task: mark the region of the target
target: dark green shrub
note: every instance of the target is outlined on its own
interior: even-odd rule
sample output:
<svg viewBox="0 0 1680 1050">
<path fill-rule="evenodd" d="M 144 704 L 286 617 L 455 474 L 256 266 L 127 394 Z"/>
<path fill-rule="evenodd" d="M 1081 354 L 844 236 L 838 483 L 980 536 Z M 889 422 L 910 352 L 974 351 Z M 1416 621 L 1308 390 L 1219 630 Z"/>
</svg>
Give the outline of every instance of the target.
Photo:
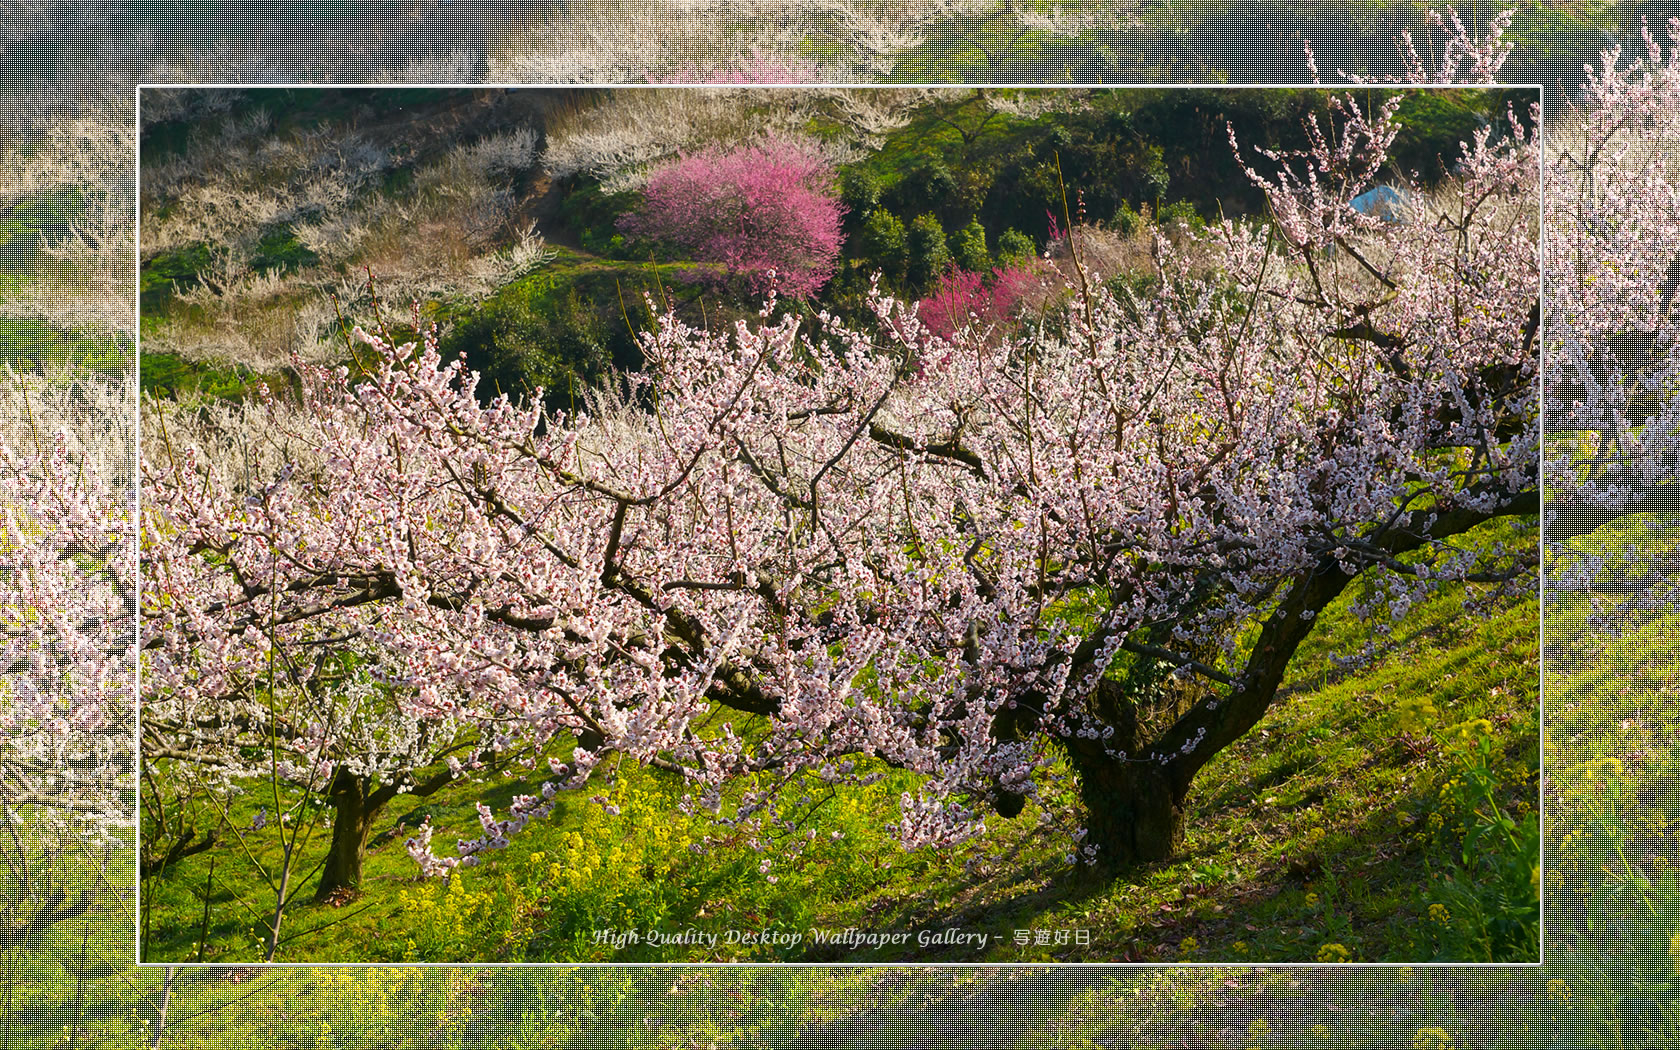
<svg viewBox="0 0 1680 1050">
<path fill-rule="evenodd" d="M 1131 237 L 1142 227 L 1147 220 L 1146 214 L 1133 209 L 1129 204 L 1123 202 L 1115 212 L 1112 223 L 1114 229 L 1123 237 Z"/>
<path fill-rule="evenodd" d="M 880 176 L 870 169 L 862 167 L 852 167 L 842 171 L 839 178 L 839 187 L 842 201 L 849 216 L 865 218 L 879 207 L 883 191 L 883 185 Z"/>
<path fill-rule="evenodd" d="M 1029 235 L 1011 227 L 1003 232 L 998 238 L 996 254 L 999 263 L 1004 265 L 1018 264 L 1034 257 L 1037 252 L 1037 246 Z"/>
<path fill-rule="evenodd" d="M 968 271 L 982 273 L 990 268 L 991 262 L 986 243 L 986 233 L 978 219 L 973 219 L 962 229 L 951 234 L 948 245 L 949 252 L 958 267 Z"/>
<path fill-rule="evenodd" d="M 962 188 L 946 162 L 941 156 L 923 156 L 894 188 L 893 202 L 904 213 L 939 212 L 950 207 L 959 198 Z"/>
<path fill-rule="evenodd" d="M 946 245 L 945 233 L 937 218 L 932 213 L 924 213 L 913 220 L 908 227 L 909 283 L 919 291 L 925 291 L 953 262 Z"/>
<path fill-rule="evenodd" d="M 1156 221 L 1163 230 L 1170 231 L 1181 223 L 1192 231 L 1200 231 L 1205 225 L 1192 202 L 1180 200 L 1161 206 L 1156 216 Z"/>
<path fill-rule="evenodd" d="M 486 400 L 502 392 L 516 397 L 543 388 L 545 403 L 552 409 L 570 410 L 585 386 L 599 381 L 610 363 L 607 327 L 591 304 L 572 285 L 541 278 L 509 286 L 460 323 L 441 341 L 445 360 L 464 354 L 468 367 L 480 372 L 479 396 Z"/>
<path fill-rule="evenodd" d="M 870 274 L 880 269 L 889 281 L 901 283 L 907 272 L 909 261 L 909 240 L 905 225 L 888 210 L 878 208 L 868 213 L 856 242 L 865 271 Z"/>
</svg>

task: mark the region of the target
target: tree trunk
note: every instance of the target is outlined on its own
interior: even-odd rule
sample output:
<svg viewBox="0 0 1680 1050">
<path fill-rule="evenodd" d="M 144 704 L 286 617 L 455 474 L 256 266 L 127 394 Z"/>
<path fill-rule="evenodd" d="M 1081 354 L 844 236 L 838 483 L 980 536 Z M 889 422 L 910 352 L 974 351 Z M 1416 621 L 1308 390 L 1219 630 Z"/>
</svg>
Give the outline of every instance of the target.
<svg viewBox="0 0 1680 1050">
<path fill-rule="evenodd" d="M 372 825 L 384 808 L 405 789 L 394 782 L 387 782 L 374 789 L 372 777 L 357 777 L 340 768 L 326 791 L 334 806 L 333 839 L 315 896 L 317 903 L 324 902 L 338 890 L 358 891 L 361 883 L 363 856 Z M 416 798 L 428 797 L 452 781 L 455 775 L 446 767 L 419 784 L 407 783 L 406 792 Z"/>
<path fill-rule="evenodd" d="M 1167 859 L 1182 847 L 1185 835 L 1187 786 L 1174 783 L 1168 770 L 1156 762 L 1136 759 L 1126 761 L 1087 751 L 1075 754 L 1074 763 L 1078 771 L 1081 796 L 1086 812 L 1087 844 L 1098 847 L 1097 863 L 1108 869 Z"/>
<path fill-rule="evenodd" d="M 384 799 L 370 799 L 368 781 L 341 768 L 337 771 L 328 791 L 334 810 L 332 842 L 315 896 L 316 903 L 323 903 L 336 892 L 343 890 L 358 891 L 361 883 L 364 850 L 373 820 L 383 805 Z"/>
</svg>

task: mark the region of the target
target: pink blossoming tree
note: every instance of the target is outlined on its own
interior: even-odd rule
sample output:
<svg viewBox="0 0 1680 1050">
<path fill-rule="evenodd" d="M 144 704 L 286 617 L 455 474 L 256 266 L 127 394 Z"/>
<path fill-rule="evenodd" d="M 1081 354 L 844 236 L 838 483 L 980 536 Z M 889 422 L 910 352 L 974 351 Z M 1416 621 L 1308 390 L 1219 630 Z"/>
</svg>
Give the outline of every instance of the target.
<svg viewBox="0 0 1680 1050">
<path fill-rule="evenodd" d="M 835 272 L 842 242 L 841 221 L 843 210 L 833 187 L 833 170 L 812 144 L 795 138 L 771 136 L 757 143 L 733 147 L 713 146 L 689 154 L 656 172 L 646 184 L 642 206 L 619 221 L 625 231 L 670 245 L 690 257 L 716 269 L 696 271 L 698 277 L 715 279 L 717 274 L 742 279 L 751 292 L 762 293 L 774 286 L 782 294 L 803 297 L 814 295 Z"/>
</svg>

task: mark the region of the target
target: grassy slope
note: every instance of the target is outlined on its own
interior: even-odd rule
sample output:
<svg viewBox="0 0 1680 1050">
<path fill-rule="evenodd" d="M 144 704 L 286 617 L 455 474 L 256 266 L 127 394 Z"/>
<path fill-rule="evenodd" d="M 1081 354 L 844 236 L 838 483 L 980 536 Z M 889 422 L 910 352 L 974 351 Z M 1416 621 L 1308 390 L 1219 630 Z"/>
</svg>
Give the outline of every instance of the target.
<svg viewBox="0 0 1680 1050">
<path fill-rule="evenodd" d="M 1595 596 L 1563 593 L 1547 599 L 1547 950 L 1573 960 L 1575 996 L 1623 1002 L 1630 974 L 1673 988 L 1680 972 L 1680 859 L 1675 850 L 1676 801 L 1680 799 L 1680 740 L 1675 733 L 1680 675 L 1673 660 L 1680 618 L 1671 604 L 1617 592 L 1619 580 L 1658 579 L 1658 592 L 1670 584 L 1677 535 L 1675 514 L 1627 516 L 1571 542 L 1573 550 L 1612 556 Z M 1632 1030 L 1653 1032 L 1651 1045 L 1671 1043 L 1680 1025 L 1680 1008 L 1648 1009 L 1627 1020 Z"/>
<path fill-rule="evenodd" d="M 624 810 L 614 819 L 580 794 L 482 867 L 444 884 L 416 884 L 401 839 L 429 815 L 440 844 L 478 832 L 472 806 L 483 789 L 461 784 L 424 801 L 402 798 L 384 815 L 370 848 L 364 898 L 341 907 L 310 904 L 308 889 L 287 915 L 280 960 L 517 959 L 675 960 L 683 958 L 948 961 L 1087 960 L 1170 961 L 1315 960 L 1328 944 L 1342 945 L 1354 960 L 1463 959 L 1473 938 L 1429 917 L 1460 837 L 1426 820 L 1456 769 L 1450 726 L 1486 718 L 1507 811 L 1518 814 L 1536 805 L 1538 748 L 1537 601 L 1507 599 L 1485 614 L 1464 616 L 1458 601 L 1445 595 L 1413 609 L 1371 667 L 1353 673 L 1335 671 L 1327 654 L 1358 648 L 1365 629 L 1334 608 L 1295 661 L 1284 690 L 1263 723 L 1204 770 L 1193 790 L 1189 838 L 1181 857 L 1103 884 L 1067 862 L 1068 839 L 1039 822 L 1047 810 L 1033 805 L 1015 821 L 997 821 L 993 834 L 942 855 L 904 854 L 882 832 L 909 781 L 890 779 L 856 797 L 831 799 L 811 819 L 819 838 L 800 860 L 771 849 L 773 882 L 757 870 L 762 857 L 708 825 L 671 812 L 679 790 L 645 771 L 627 770 L 600 794 Z M 247 862 L 231 848 L 218 851 L 206 959 L 250 959 L 273 897 Z M 184 861 L 153 887 L 151 957 L 178 960 L 196 954 L 209 854 Z M 652 926 L 671 930 L 773 929 L 807 931 L 798 947 L 593 944 L 590 930 Z M 995 935 L 985 950 L 914 943 L 879 952 L 810 947 L 811 926 L 936 932 L 953 926 Z M 1435 712 L 1403 734 L 1400 700 L 1428 697 Z M 1072 788 L 1050 771 L 1044 802 L 1068 815 Z M 272 865 L 279 851 L 273 832 L 249 836 L 254 856 Z M 498 809 L 539 780 L 485 790 L 484 800 Z M 305 872 L 324 854 L 326 835 L 319 830 L 303 852 Z M 251 795 L 232 811 L 235 823 L 246 823 L 264 798 Z M 1048 945 L 1016 945 L 1015 930 L 1047 931 Z"/>
</svg>

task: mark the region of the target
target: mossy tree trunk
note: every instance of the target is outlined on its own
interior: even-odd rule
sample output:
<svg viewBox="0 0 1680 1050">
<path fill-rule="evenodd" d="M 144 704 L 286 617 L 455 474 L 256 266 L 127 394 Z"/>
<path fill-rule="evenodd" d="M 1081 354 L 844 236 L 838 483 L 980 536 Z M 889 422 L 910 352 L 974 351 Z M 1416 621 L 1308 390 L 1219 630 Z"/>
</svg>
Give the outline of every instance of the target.
<svg viewBox="0 0 1680 1050">
<path fill-rule="evenodd" d="M 1087 756 L 1073 759 L 1079 774 L 1080 793 L 1086 812 L 1087 843 L 1097 847 L 1099 861 L 1106 867 L 1119 867 L 1168 859 L 1183 847 L 1186 827 L 1188 784 L 1175 781 L 1167 768 L 1150 761 L 1093 760 Z"/>
</svg>

